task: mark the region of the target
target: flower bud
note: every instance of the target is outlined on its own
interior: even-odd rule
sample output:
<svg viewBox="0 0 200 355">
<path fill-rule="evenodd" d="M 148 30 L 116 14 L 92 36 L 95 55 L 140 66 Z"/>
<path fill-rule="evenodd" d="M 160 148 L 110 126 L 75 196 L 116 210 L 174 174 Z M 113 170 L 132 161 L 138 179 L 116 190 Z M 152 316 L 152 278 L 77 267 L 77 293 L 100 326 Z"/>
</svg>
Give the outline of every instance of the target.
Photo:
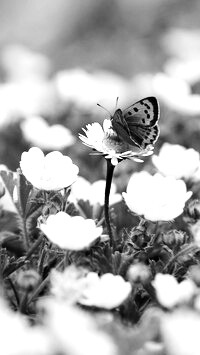
<svg viewBox="0 0 200 355">
<path fill-rule="evenodd" d="M 140 283 L 138 282 L 144 283 L 148 281 L 149 281 L 151 274 L 149 268 L 145 264 L 141 263 L 136 263 L 138 264 L 131 265 L 128 271 L 128 277 L 129 281 L 136 283 Z"/>
<path fill-rule="evenodd" d="M 189 239 L 189 236 L 184 232 L 180 230 L 172 229 L 174 230 L 170 230 L 164 233 L 161 233 L 159 237 L 161 238 L 159 239 L 163 241 L 162 242 L 170 248 L 172 249 L 176 246 L 180 246 L 179 247 L 186 243 L 188 243 Z"/>
<path fill-rule="evenodd" d="M 195 223 L 200 219 L 200 200 L 198 199 L 193 199 L 195 200 L 190 201 L 185 209 L 184 216 L 184 220 L 185 222 L 194 224 Z"/>
<path fill-rule="evenodd" d="M 37 285 L 38 284 L 40 279 L 40 275 L 33 269 L 29 269 L 31 270 L 20 270 L 20 271 L 17 278 L 17 282 L 20 287 L 24 290 L 28 292 L 32 291 Z"/>
</svg>

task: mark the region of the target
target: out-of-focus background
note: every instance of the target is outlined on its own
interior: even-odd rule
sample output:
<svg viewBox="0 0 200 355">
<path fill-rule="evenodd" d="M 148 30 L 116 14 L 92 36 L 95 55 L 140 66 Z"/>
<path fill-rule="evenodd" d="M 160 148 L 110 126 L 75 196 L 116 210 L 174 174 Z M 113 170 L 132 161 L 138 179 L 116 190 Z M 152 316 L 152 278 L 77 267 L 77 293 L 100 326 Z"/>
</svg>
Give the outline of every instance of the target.
<svg viewBox="0 0 200 355">
<path fill-rule="evenodd" d="M 88 123 L 96 121 L 102 123 L 106 115 L 105 111 L 96 106 L 97 101 L 113 113 L 117 96 L 119 96 L 119 107 L 124 108 L 137 100 L 149 95 L 156 95 L 160 101 L 161 111 L 160 125 L 161 133 L 156 149 L 165 141 L 182 144 L 200 150 L 200 2 L 196 0 L 97 0 L 75 0 L 33 0 L 0 0 L 0 163 L 14 170 L 18 167 L 21 153 L 35 145 L 43 149 L 46 153 L 52 150 L 58 150 L 70 156 L 80 169 L 80 175 L 93 181 L 105 177 L 104 159 L 89 155 L 89 148 L 83 146 L 77 137 L 82 128 Z M 116 180 L 123 172 L 123 177 L 141 168 L 135 163 L 127 161 L 119 166 L 115 176 Z M 150 164 L 150 157 L 144 164 Z M 122 179 L 126 185 L 126 178 Z"/>
</svg>

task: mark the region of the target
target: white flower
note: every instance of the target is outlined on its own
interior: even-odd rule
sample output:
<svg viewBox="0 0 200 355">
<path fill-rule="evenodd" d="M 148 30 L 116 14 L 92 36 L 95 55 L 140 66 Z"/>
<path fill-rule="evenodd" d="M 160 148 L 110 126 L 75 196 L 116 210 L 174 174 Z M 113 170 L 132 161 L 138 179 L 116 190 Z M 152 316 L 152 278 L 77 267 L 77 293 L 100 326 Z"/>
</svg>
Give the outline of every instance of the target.
<svg viewBox="0 0 200 355">
<path fill-rule="evenodd" d="M 181 59 L 179 58 L 171 58 L 165 63 L 164 68 L 165 71 L 168 75 L 184 80 L 191 85 L 200 80 L 200 69 L 199 65 L 200 57 L 200 51 L 199 54 L 195 57 Z"/>
<path fill-rule="evenodd" d="M 120 97 L 121 103 L 125 102 L 129 91 L 128 84 L 125 79 L 113 73 L 106 71 L 100 71 L 92 73 L 89 73 L 84 70 L 80 68 L 72 69 L 58 72 L 55 77 L 55 85 L 57 89 L 59 95 L 61 99 L 67 102 L 73 102 L 78 106 L 82 108 L 88 109 L 92 109 L 96 108 L 96 102 L 103 102 L 105 106 L 111 109 L 116 98 L 116 97 Z"/>
<path fill-rule="evenodd" d="M 196 294 L 197 290 L 197 288 L 193 281 L 189 279 L 185 280 L 180 283 L 178 283 L 174 276 L 168 274 L 164 274 L 158 273 L 155 277 L 155 279 L 151 282 L 154 287 L 156 291 L 157 298 L 161 305 L 167 308 L 171 308 L 178 304 L 185 303 L 189 302 L 194 295 Z"/>
<path fill-rule="evenodd" d="M 51 354 L 51 341 L 52 343 L 51 337 L 47 333 L 44 327 L 40 326 L 32 326 L 28 323 L 27 319 L 18 312 L 11 311 L 8 307 L 9 306 L 2 301 L 4 300 L 0 300 L 0 316 L 1 320 L 0 324 L 1 342 L 1 353 L 5 355 L 39 355 L 47 355 Z"/>
<path fill-rule="evenodd" d="M 70 197 L 77 199 L 75 200 L 80 200 L 89 201 L 91 205 L 100 204 L 102 207 L 104 204 L 104 198 L 106 182 L 105 180 L 99 180 L 93 183 L 91 183 L 84 178 L 79 176 L 76 182 L 72 185 L 71 189 L 71 193 L 69 198 L 70 200 Z M 110 197 L 110 205 L 114 204 L 120 201 L 121 201 L 121 195 L 117 193 L 116 192 L 116 186 L 113 182 L 111 186 Z"/>
<path fill-rule="evenodd" d="M 81 216 L 75 216 L 71 217 L 66 213 L 61 211 L 54 215 L 51 215 L 47 218 L 46 223 L 41 223 L 40 228 L 50 241 L 56 244 L 61 248 L 71 250 L 81 250 L 90 246 L 90 244 L 94 241 L 101 235 L 102 231 L 102 227 L 96 227 L 94 220 L 90 219 L 85 219 Z"/>
<path fill-rule="evenodd" d="M 61 272 L 54 269 L 52 270 L 51 275 L 51 290 L 50 288 L 51 293 L 56 299 L 65 301 L 69 304 L 75 304 L 79 299 L 81 295 L 82 291 L 85 287 L 86 283 L 86 279 L 85 276 L 88 271 L 87 270 L 81 268 L 77 268 L 73 265 L 68 266 L 70 267 L 65 268 L 65 270 Z"/>
<path fill-rule="evenodd" d="M 91 271 L 86 277 L 86 286 L 83 290 L 82 295 L 79 300 L 79 303 L 89 306 L 94 306 L 107 309 L 112 309 L 117 307 L 124 302 L 129 295 L 131 291 L 131 283 L 127 282 L 119 275 L 114 275 L 110 273 L 105 274 L 99 277 L 97 273 Z"/>
<path fill-rule="evenodd" d="M 200 339 L 199 335 L 200 323 L 200 318 L 199 313 L 195 313 L 194 311 L 187 309 L 180 309 L 171 313 L 163 315 L 161 319 L 161 332 L 162 338 L 164 342 L 166 354 L 171 355 L 199 355 L 200 351 Z"/>
<path fill-rule="evenodd" d="M 179 216 L 183 211 L 186 201 L 191 197 L 192 193 L 191 191 L 187 192 L 185 183 L 181 180 L 177 180 L 172 177 L 164 177 L 159 174 L 151 175 L 145 171 L 133 174 L 128 183 L 127 192 L 122 194 L 127 205 L 131 211 L 139 215 L 143 216 L 147 219 L 153 221 L 166 221 L 171 220 Z"/>
<path fill-rule="evenodd" d="M 188 149 L 180 145 L 175 145 L 167 143 L 164 143 L 160 151 L 158 156 L 154 155 L 152 158 L 153 163 L 159 171 L 161 173 L 166 176 L 173 176 L 177 179 L 183 178 L 187 179 L 192 178 L 193 174 L 196 172 L 199 167 L 200 161 L 199 153 L 192 148 Z"/>
<path fill-rule="evenodd" d="M 71 159 L 67 156 L 65 156 L 61 153 L 57 151 L 54 151 L 44 156 L 43 151 L 36 147 L 31 147 L 28 152 L 23 152 L 21 157 L 20 166 L 23 174 L 26 178 L 32 185 L 38 189 L 49 190 L 59 190 L 69 186 L 77 179 L 77 175 L 79 170 L 77 166 L 73 164 Z"/>
<path fill-rule="evenodd" d="M 103 123 L 103 127 L 98 123 L 96 122 L 92 124 L 88 124 L 85 129 L 83 128 L 85 135 L 79 134 L 79 138 L 81 139 L 84 144 L 95 150 L 100 153 L 95 153 L 104 155 L 106 159 L 111 159 L 111 163 L 116 166 L 120 160 L 127 159 L 133 159 L 138 162 L 142 162 L 141 157 L 146 156 L 152 155 L 154 146 L 150 145 L 144 150 L 139 149 L 141 148 L 131 146 L 119 138 L 115 132 L 113 131 L 112 126 L 111 120 L 105 119 Z"/>
<path fill-rule="evenodd" d="M 94 317 L 91 316 L 87 313 L 76 307 L 69 307 L 66 303 L 52 299 L 47 299 L 42 303 L 45 310 L 44 320 L 44 324 L 52 340 L 52 354 L 61 354 L 84 355 L 116 355 L 116 349 L 114 344 L 111 339 L 106 333 L 99 329 Z"/>
<path fill-rule="evenodd" d="M 58 150 L 62 149 L 71 145 L 75 142 L 75 138 L 71 134 L 70 130 L 63 126 L 64 125 L 57 124 L 50 126 L 48 124 L 42 117 L 38 116 L 31 116 L 22 122 L 20 126 L 25 139 L 33 145 L 38 147 L 42 149 L 49 150 L 53 149 Z"/>
</svg>

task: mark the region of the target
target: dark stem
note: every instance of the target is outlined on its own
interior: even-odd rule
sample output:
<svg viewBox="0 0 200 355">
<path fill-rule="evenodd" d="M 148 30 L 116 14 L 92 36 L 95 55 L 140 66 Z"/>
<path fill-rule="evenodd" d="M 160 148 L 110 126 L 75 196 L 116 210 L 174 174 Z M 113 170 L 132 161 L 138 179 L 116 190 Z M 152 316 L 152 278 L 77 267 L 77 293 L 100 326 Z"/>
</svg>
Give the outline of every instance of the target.
<svg viewBox="0 0 200 355">
<path fill-rule="evenodd" d="M 113 166 L 110 159 L 107 159 L 107 169 L 106 182 L 105 195 L 104 206 L 105 220 L 108 232 L 110 239 L 110 246 L 113 247 L 114 245 L 114 241 L 111 227 L 110 223 L 109 210 L 109 198 L 111 186 L 114 169 L 114 164 Z"/>
</svg>

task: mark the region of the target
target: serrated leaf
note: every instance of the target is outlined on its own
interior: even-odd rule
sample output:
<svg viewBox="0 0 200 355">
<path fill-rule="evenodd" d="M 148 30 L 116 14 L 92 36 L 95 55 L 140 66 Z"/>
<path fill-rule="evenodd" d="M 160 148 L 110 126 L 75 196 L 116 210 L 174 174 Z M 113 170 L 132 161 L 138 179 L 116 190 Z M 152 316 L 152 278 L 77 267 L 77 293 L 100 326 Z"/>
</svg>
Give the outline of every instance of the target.
<svg viewBox="0 0 200 355">
<path fill-rule="evenodd" d="M 18 182 L 17 180 L 18 185 L 19 203 L 20 211 L 23 216 L 25 216 L 27 204 L 28 199 L 31 191 L 33 187 L 32 186 L 26 179 L 23 174 L 21 174 L 18 170 Z"/>
</svg>

